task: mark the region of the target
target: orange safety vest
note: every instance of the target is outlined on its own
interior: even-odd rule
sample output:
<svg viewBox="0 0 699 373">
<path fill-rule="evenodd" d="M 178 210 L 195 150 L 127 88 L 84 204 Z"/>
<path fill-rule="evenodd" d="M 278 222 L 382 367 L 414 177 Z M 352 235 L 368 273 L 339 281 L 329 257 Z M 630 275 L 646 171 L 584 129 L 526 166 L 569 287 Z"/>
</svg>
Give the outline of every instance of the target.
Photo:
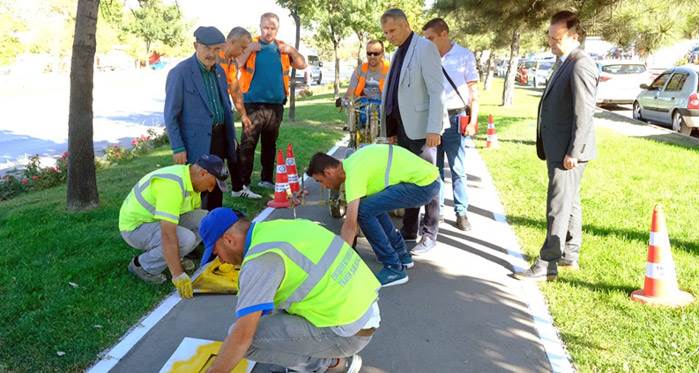
<svg viewBox="0 0 699 373">
<path fill-rule="evenodd" d="M 368 63 L 366 62 L 362 64 L 360 71 L 358 69 L 358 83 L 355 89 L 354 94 L 356 98 L 361 96 L 366 83 L 366 79 L 368 74 Z M 383 60 L 382 63 L 381 76 L 379 82 L 379 89 L 381 93 L 384 85 L 384 81 L 389 71 L 389 65 L 388 61 Z"/>
<path fill-rule="evenodd" d="M 255 71 L 256 52 L 252 52 L 249 56 L 244 66 L 240 70 L 239 84 L 242 92 L 245 93 L 249 91 L 250 87 Z M 291 64 L 291 59 L 289 55 L 280 53 L 280 56 L 282 68 L 282 75 L 285 95 L 289 96 L 289 87 Z M 275 40 L 279 49 L 286 44 L 283 42 L 275 39 Z M 259 42 L 260 37 L 256 37 L 253 41 Z"/>
<path fill-rule="evenodd" d="M 224 63 L 225 59 L 224 52 L 220 50 L 219 59 L 219 65 L 223 68 L 226 78 L 228 85 L 228 92 L 232 97 L 232 92 L 231 90 L 232 84 L 237 78 L 237 69 L 235 64 L 232 60 L 231 63 Z"/>
</svg>

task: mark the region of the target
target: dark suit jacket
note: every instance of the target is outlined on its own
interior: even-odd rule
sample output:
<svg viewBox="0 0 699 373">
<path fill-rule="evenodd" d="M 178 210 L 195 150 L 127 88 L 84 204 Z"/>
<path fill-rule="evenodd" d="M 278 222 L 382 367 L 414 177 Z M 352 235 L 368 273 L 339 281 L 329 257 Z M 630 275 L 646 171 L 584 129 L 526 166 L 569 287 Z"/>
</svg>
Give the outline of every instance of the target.
<svg viewBox="0 0 699 373">
<path fill-rule="evenodd" d="M 574 49 L 553 75 L 547 86 L 539 104 L 537 127 L 537 154 L 540 159 L 555 163 L 562 162 L 566 154 L 581 161 L 588 161 L 594 159 L 596 155 L 595 138 L 593 122 L 593 115 L 596 109 L 596 95 L 598 80 L 598 70 L 593 60 L 582 49 Z"/>
<path fill-rule="evenodd" d="M 177 151 L 183 148 L 187 151 L 187 162 L 192 164 L 203 154 L 209 154 L 211 150 L 211 142 L 213 119 L 213 111 L 209 103 L 199 65 L 195 55 L 180 62 L 168 74 L 166 84 L 166 94 L 164 112 L 165 124 L 173 151 Z M 218 90 L 224 110 L 224 122 L 225 134 L 228 146 L 226 157 L 230 163 L 236 160 L 236 143 L 235 132 L 231 110 L 231 103 L 227 92 L 228 86 L 224 70 L 216 63 L 215 68 L 218 80 Z"/>
</svg>

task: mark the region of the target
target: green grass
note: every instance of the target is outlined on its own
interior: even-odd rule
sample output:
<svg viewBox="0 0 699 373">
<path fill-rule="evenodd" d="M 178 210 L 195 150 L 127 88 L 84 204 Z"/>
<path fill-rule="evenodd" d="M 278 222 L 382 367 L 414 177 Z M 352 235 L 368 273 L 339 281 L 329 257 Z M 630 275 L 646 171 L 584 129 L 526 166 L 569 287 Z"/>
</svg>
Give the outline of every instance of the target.
<svg viewBox="0 0 699 373">
<path fill-rule="evenodd" d="M 541 285 L 555 323 L 579 371 L 687 372 L 699 370 L 699 302 L 682 309 L 655 308 L 639 304 L 628 299 L 630 292 L 642 286 L 645 269 L 651 212 L 656 203 L 663 203 L 680 287 L 699 296 L 699 208 L 696 179 L 699 162 L 699 149 L 683 144 L 665 143 L 643 138 L 629 138 L 603 128 L 597 128 L 598 159 L 588 165 L 582 183 L 583 227 L 584 241 L 580 258 L 581 272 L 559 272 L 559 281 Z M 535 146 L 537 97 L 529 90 L 517 89 L 514 107 L 504 108 L 499 106 L 502 83 L 498 81 L 491 92 L 484 92 L 481 123 L 485 123 L 487 113 L 493 113 L 501 148 L 495 151 L 481 151 L 492 174 L 512 225 L 527 256 L 536 257 L 545 236 L 546 170 L 545 163 L 537 158 Z"/>
<path fill-rule="evenodd" d="M 147 156 L 98 172 L 100 207 L 92 211 L 81 213 L 66 213 L 65 208 L 65 186 L 23 195 L 11 201 L 0 202 L 0 313 L 0 371 L 79 371 L 89 366 L 101 351 L 115 343 L 124 332 L 173 289 L 170 285 L 150 286 L 135 279 L 126 269 L 128 261 L 137 251 L 128 247 L 120 237 L 117 226 L 119 207 L 132 186 L 144 174 L 158 167 L 171 164 L 171 154 L 168 148 L 161 148 Z M 332 95 L 324 93 L 297 102 L 297 123 L 283 123 L 278 144 L 285 149 L 288 142 L 293 143 L 300 171 L 314 152 L 328 150 L 342 135 L 341 126 L 342 116 L 334 109 Z M 223 203 L 253 214 L 263 209 L 266 200 L 254 202 L 234 200 L 229 197 Z M 253 183 L 259 181 L 259 161 L 257 161 Z M 70 286 L 69 281 L 78 284 L 77 289 Z M 66 352 L 64 356 L 57 356 L 58 351 Z"/>
</svg>

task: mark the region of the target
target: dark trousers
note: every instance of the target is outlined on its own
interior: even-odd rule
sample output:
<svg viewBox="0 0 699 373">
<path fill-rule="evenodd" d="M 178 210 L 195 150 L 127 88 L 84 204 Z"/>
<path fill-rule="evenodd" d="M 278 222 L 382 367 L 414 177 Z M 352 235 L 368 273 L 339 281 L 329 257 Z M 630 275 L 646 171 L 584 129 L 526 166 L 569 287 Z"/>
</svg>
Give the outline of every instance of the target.
<svg viewBox="0 0 699 373">
<path fill-rule="evenodd" d="M 436 162 L 436 148 L 429 148 L 425 146 L 426 140 L 422 139 L 414 140 L 407 137 L 404 130 L 402 123 L 397 126 L 397 144 L 407 149 L 434 165 Z M 437 193 L 425 207 L 425 213 L 422 223 L 422 230 L 421 234 L 434 240 L 437 238 L 439 221 L 439 193 Z M 403 225 L 402 230 L 407 234 L 413 234 L 417 233 L 420 208 L 406 208 L 403 220 Z"/>
<path fill-rule="evenodd" d="M 250 185 L 254 162 L 254 152 L 261 137 L 261 181 L 273 182 L 275 166 L 276 144 L 283 115 L 284 107 L 280 104 L 266 104 L 246 103 L 245 106 L 246 111 L 254 127 L 247 134 L 245 130 L 242 130 L 240 143 L 238 149 L 238 158 L 236 164 L 236 172 L 232 173 L 232 186 L 234 191 L 238 191 L 242 189 L 244 185 Z"/>
<path fill-rule="evenodd" d="M 568 260 L 577 261 L 582 240 L 582 213 L 580 201 L 580 189 L 581 179 L 587 163 L 585 162 L 579 163 L 573 170 L 566 170 L 560 162 L 547 162 L 548 174 L 547 207 L 547 233 L 545 241 L 540 250 L 540 260 L 548 262 L 555 262 L 562 257 Z"/>
<path fill-rule="evenodd" d="M 226 155 L 227 143 L 225 133 L 225 126 L 223 125 L 213 126 L 212 131 L 210 154 L 216 155 L 222 159 L 227 159 Z M 202 207 L 205 209 L 210 211 L 218 207 L 222 207 L 223 193 L 216 185 L 212 191 L 213 192 L 202 192 Z M 228 160 L 229 170 L 231 169 L 231 165 L 230 160 Z"/>
</svg>

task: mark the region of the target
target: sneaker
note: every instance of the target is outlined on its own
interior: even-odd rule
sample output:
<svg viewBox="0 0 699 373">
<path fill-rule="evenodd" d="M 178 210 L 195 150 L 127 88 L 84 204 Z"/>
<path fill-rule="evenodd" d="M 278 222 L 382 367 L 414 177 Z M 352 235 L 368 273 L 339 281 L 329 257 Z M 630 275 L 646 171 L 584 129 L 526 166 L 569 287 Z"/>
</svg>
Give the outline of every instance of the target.
<svg viewBox="0 0 699 373">
<path fill-rule="evenodd" d="M 362 365 L 362 358 L 356 354 L 350 357 L 338 358 L 335 366 L 326 370 L 329 373 L 359 373 Z"/>
<path fill-rule="evenodd" d="M 404 269 L 396 270 L 385 266 L 377 275 L 377 279 L 381 282 L 382 287 L 387 287 L 395 285 L 403 284 L 408 282 L 408 275 Z"/>
<path fill-rule="evenodd" d="M 436 245 L 436 241 L 428 237 L 424 236 L 423 236 L 419 243 L 412 249 L 412 254 L 415 255 L 422 255 L 427 253 L 433 249 Z"/>
<path fill-rule="evenodd" d="M 401 263 L 404 267 L 405 269 L 409 269 L 414 267 L 414 261 L 412 260 L 412 256 L 409 254 L 405 254 L 407 255 L 401 256 L 399 258 Z"/>
<path fill-rule="evenodd" d="M 231 196 L 234 197 L 240 197 L 252 199 L 260 199 L 262 196 L 250 190 L 248 186 L 243 186 L 243 188 L 239 191 L 231 191 Z"/>
<path fill-rule="evenodd" d="M 166 275 L 162 274 L 154 275 L 149 273 L 144 269 L 140 266 L 136 266 L 134 259 L 132 259 L 128 266 L 128 270 L 137 277 L 145 282 L 152 284 L 161 284 L 167 281 Z"/>
<path fill-rule="evenodd" d="M 268 181 L 260 181 L 257 185 L 260 187 L 268 189 L 275 189 L 275 184 Z"/>
<path fill-rule="evenodd" d="M 191 260 L 187 258 L 183 258 L 181 261 L 182 266 L 185 272 L 191 272 L 195 270 L 196 268 L 196 264 Z"/>
<path fill-rule="evenodd" d="M 471 231 L 472 227 L 466 215 L 458 215 L 456 221 L 456 226 L 459 230 L 466 231 Z"/>
</svg>

